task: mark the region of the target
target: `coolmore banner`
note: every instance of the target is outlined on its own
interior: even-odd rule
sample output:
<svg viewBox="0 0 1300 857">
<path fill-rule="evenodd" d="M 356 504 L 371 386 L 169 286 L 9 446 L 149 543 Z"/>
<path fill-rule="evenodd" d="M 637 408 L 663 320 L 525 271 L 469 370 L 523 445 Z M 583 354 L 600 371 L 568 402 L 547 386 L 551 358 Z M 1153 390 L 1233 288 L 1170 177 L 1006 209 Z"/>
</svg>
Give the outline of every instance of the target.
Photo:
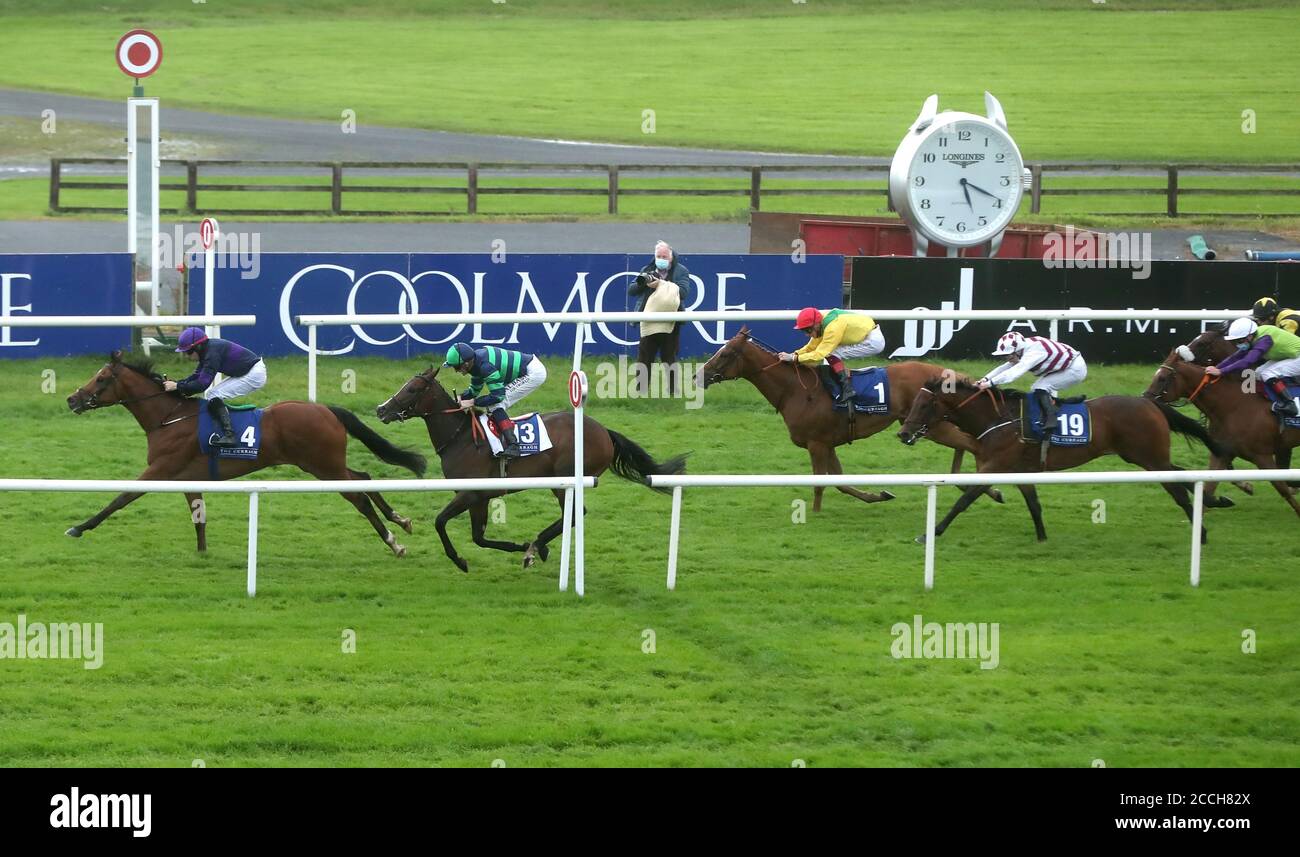
<svg viewBox="0 0 1300 857">
<path fill-rule="evenodd" d="M 1133 269 L 1065 267 L 1069 262 L 1050 267 L 1038 259 L 963 259 L 896 257 L 867 257 L 853 260 L 851 306 L 863 309 L 1047 309 L 1083 307 L 1094 309 L 1199 309 L 1248 308 L 1260 297 L 1274 296 L 1284 308 L 1300 304 L 1300 264 L 1221 261 L 1152 261 L 1146 277 L 1135 277 Z M 897 359 L 996 359 L 990 355 L 1000 334 L 1011 329 L 1027 335 L 1049 335 L 1050 321 L 888 321 L 880 323 L 888 343 L 887 356 Z M 1159 362 L 1176 345 L 1190 341 L 1212 322 L 1178 321 L 1090 321 L 1076 320 L 1058 322 L 1058 338 L 1080 350 L 1089 362 Z"/>
<path fill-rule="evenodd" d="M 294 323 L 301 314 L 623 311 L 637 308 L 627 291 L 638 271 L 651 260 L 649 255 L 311 254 L 262 254 L 257 269 L 217 268 L 215 280 L 215 309 L 218 314 L 256 314 L 258 325 L 225 332 L 261 355 L 305 354 L 307 331 Z M 699 255 L 682 258 L 694 283 L 688 310 L 795 309 L 811 304 L 824 308 L 842 305 L 842 259 L 836 256 L 738 255 Z M 546 355 L 572 355 L 574 325 L 571 324 L 358 325 L 318 328 L 317 346 L 322 354 L 380 355 L 398 357 L 444 353 L 452 341 L 493 344 Z M 608 354 L 635 350 L 639 336 L 637 324 L 592 324 L 587 333 L 585 353 Z M 680 355 L 695 356 L 712 353 L 742 326 L 738 323 L 706 322 L 685 325 Z M 755 334 L 777 344 L 799 345 L 802 339 L 787 322 L 751 324 Z M 201 257 L 191 275 L 190 312 L 203 311 Z"/>
<path fill-rule="evenodd" d="M 115 348 L 130 347 L 131 328 L 20 328 L 4 325 L 5 318 L 15 317 L 63 315 L 132 315 L 132 258 L 127 253 L 105 254 L 0 254 L 0 358 L 23 358 L 101 353 L 106 354 Z"/>
</svg>

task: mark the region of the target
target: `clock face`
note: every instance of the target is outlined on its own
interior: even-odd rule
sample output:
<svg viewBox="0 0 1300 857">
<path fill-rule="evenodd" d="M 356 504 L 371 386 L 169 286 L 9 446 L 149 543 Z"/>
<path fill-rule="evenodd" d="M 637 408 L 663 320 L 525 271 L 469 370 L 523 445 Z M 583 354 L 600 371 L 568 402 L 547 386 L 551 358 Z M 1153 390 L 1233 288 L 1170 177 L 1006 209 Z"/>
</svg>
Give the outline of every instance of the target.
<svg viewBox="0 0 1300 857">
<path fill-rule="evenodd" d="M 948 246 L 970 246 L 981 243 L 1002 231 L 1014 216 L 1021 200 L 1023 164 L 1010 138 L 998 128 L 976 121 L 958 120 L 933 129 L 914 154 L 907 176 L 909 201 L 913 215 L 935 239 Z"/>
</svg>

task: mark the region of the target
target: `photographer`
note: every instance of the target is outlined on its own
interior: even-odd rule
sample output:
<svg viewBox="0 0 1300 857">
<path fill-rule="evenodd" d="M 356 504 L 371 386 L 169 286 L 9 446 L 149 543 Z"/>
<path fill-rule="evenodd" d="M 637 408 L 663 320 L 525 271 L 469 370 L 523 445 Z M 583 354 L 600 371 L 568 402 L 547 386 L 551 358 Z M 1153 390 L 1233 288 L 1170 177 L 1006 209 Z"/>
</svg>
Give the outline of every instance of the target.
<svg viewBox="0 0 1300 857">
<path fill-rule="evenodd" d="M 629 288 L 628 294 L 638 300 L 634 311 L 667 312 L 677 311 L 690 305 L 692 284 L 688 270 L 678 259 L 672 248 L 665 241 L 658 241 L 655 247 L 653 261 L 644 267 Z M 651 364 L 658 358 L 666 365 L 669 381 L 669 396 L 674 394 L 678 380 L 678 355 L 682 323 L 660 322 L 643 322 L 640 326 L 640 338 L 636 365 L 638 387 L 644 392 L 648 385 Z"/>
</svg>

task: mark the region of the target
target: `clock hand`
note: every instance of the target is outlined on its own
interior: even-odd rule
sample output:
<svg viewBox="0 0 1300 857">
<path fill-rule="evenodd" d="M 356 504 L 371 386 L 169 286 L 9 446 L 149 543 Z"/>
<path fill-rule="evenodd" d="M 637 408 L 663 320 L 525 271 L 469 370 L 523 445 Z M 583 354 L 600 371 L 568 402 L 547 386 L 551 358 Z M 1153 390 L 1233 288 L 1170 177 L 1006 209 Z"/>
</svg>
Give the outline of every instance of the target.
<svg viewBox="0 0 1300 857">
<path fill-rule="evenodd" d="M 961 178 L 959 182 L 963 190 L 965 197 L 965 199 L 972 212 L 974 212 L 973 205 L 970 194 L 967 181 L 965 178 Z"/>
<path fill-rule="evenodd" d="M 989 197 L 997 199 L 997 196 L 979 187 L 967 182 L 967 186 L 971 189 L 976 191 Z"/>
</svg>

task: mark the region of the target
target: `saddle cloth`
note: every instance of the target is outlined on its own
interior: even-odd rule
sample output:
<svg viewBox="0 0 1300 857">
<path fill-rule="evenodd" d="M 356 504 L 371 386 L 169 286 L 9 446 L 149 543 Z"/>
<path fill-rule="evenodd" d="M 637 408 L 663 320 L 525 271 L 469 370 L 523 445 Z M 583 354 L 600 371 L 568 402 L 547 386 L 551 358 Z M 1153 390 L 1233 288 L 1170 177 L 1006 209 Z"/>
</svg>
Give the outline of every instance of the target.
<svg viewBox="0 0 1300 857">
<path fill-rule="evenodd" d="M 540 415 L 534 412 L 513 418 L 516 436 L 519 442 L 521 457 L 533 455 L 549 450 L 552 446 L 545 424 Z M 494 425 L 486 414 L 479 414 L 478 417 L 486 435 L 493 455 L 499 455 L 503 449 L 503 445 Z"/>
<path fill-rule="evenodd" d="M 889 398 L 889 383 L 887 370 L 883 367 L 870 367 L 850 371 L 850 377 L 854 392 L 852 402 L 855 412 L 875 414 L 888 413 L 890 409 Z M 838 393 L 838 388 L 833 381 L 827 382 L 826 375 L 822 375 L 824 387 L 833 399 Z M 848 403 L 836 403 L 833 408 L 838 411 L 847 411 Z"/>
<path fill-rule="evenodd" d="M 258 458 L 262 433 L 261 426 L 263 410 L 252 406 L 236 407 L 227 405 L 233 430 L 238 443 L 232 447 L 214 447 L 211 442 L 219 433 L 219 426 L 211 417 L 205 402 L 201 402 L 198 418 L 198 437 L 201 453 L 208 456 L 237 459 L 252 460 Z"/>
<path fill-rule="evenodd" d="M 1090 414 L 1083 396 L 1057 400 L 1059 410 L 1050 437 L 1050 444 L 1056 446 L 1076 446 L 1087 445 L 1090 441 L 1091 431 Z M 1035 395 L 1029 394 L 1022 401 L 1022 440 L 1028 443 L 1041 444 L 1043 439 L 1042 410 Z"/>
<path fill-rule="evenodd" d="M 1272 388 L 1270 383 L 1257 383 L 1257 390 L 1261 390 L 1270 403 L 1279 401 L 1278 395 Z M 1290 396 L 1294 399 L 1300 399 L 1300 384 L 1294 378 L 1286 378 L 1287 389 Z M 1281 419 L 1284 426 L 1294 428 L 1300 428 L 1300 416 L 1284 416 L 1274 414 Z"/>
</svg>

